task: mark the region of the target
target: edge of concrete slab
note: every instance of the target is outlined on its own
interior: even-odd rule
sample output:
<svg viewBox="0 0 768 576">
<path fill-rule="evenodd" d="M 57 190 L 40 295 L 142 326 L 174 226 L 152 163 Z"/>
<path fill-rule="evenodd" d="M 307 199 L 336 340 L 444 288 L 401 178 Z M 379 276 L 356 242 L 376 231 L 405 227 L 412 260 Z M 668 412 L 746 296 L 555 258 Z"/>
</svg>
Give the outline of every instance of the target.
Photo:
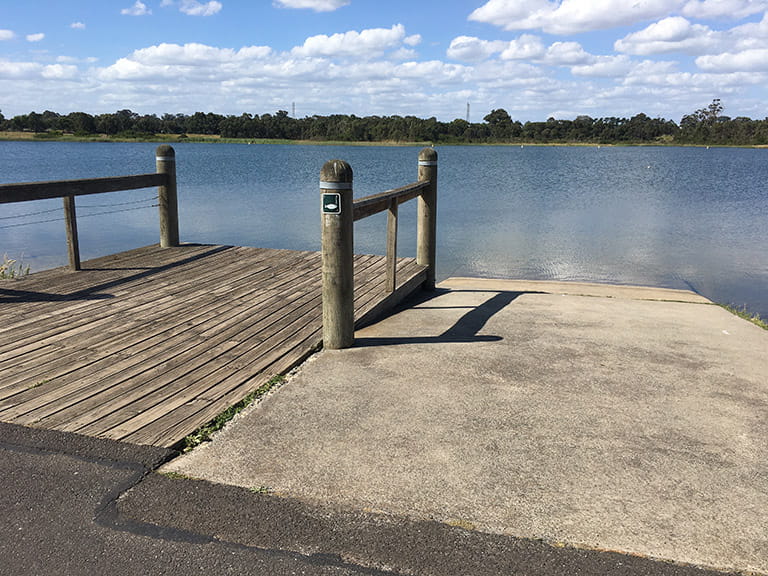
<svg viewBox="0 0 768 576">
<path fill-rule="evenodd" d="M 602 284 L 578 282 L 546 281 L 482 278 L 451 277 L 439 283 L 438 287 L 453 290 L 470 290 L 524 292 L 535 292 L 553 294 L 646 300 L 667 301 L 706 304 L 714 304 L 712 301 L 692 291 L 641 286 Z"/>
<path fill-rule="evenodd" d="M 193 533 L 244 546 L 298 553 L 305 556 L 334 559 L 340 563 L 362 566 L 375 571 L 441 576 L 493 574 L 525 574 L 529 576 L 563 576 L 575 574 L 591 574 L 633 576 L 712 576 L 735 573 L 611 550 L 592 549 L 561 543 L 482 532 L 471 527 L 439 522 L 431 519 L 417 519 L 308 501 L 199 479 L 154 473 L 123 495 L 118 503 L 119 514 L 127 520 Z"/>
</svg>

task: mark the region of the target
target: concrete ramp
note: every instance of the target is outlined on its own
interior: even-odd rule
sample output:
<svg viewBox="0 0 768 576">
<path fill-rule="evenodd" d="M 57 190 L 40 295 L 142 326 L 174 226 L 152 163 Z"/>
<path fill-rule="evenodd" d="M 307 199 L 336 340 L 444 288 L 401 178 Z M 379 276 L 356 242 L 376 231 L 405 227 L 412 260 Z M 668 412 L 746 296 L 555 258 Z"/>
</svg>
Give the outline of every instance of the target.
<svg viewBox="0 0 768 576">
<path fill-rule="evenodd" d="M 688 292 L 587 285 L 451 279 L 433 294 L 383 321 L 359 331 L 354 349 L 321 352 L 307 362 L 284 386 L 232 422 L 214 441 L 170 463 L 165 469 L 216 482 L 266 490 L 318 505 L 440 521 L 477 531 L 544 540 L 554 544 L 610 550 L 726 570 L 768 572 L 768 332 Z"/>
</svg>

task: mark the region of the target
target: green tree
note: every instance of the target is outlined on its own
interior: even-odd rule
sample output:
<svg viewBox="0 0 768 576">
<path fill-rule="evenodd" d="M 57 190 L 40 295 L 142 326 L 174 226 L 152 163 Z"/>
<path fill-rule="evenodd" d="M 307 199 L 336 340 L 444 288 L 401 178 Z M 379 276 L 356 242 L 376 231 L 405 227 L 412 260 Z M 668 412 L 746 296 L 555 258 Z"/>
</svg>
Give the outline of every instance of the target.
<svg viewBox="0 0 768 576">
<path fill-rule="evenodd" d="M 488 124 L 490 130 L 490 134 L 492 138 L 500 140 L 506 140 L 512 137 L 512 118 L 505 109 L 494 109 L 482 119 Z"/>
</svg>

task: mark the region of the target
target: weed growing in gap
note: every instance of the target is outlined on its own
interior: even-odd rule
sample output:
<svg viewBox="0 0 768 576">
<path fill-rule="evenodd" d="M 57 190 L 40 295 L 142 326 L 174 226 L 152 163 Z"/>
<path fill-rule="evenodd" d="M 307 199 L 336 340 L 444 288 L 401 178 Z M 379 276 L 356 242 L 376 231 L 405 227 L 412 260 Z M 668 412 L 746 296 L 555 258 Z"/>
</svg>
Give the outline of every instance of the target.
<svg viewBox="0 0 768 576">
<path fill-rule="evenodd" d="M 284 377 L 279 375 L 272 378 L 267 382 L 251 393 L 239 402 L 226 410 L 209 422 L 198 429 L 194 432 L 183 439 L 181 444 L 182 452 L 187 452 L 199 445 L 210 440 L 213 433 L 219 430 L 237 414 L 257 400 L 262 397 L 274 387 L 284 381 Z"/>
<path fill-rule="evenodd" d="M 23 260 L 20 262 L 14 259 L 10 259 L 6 252 L 3 256 L 3 260 L 0 264 L 0 279 L 12 279 L 28 275 L 30 272 L 30 265 L 24 265 Z"/>
<path fill-rule="evenodd" d="M 257 487 L 253 487 L 249 488 L 250 491 L 257 494 L 268 494 L 272 493 L 272 489 L 268 486 L 259 486 Z"/>
</svg>

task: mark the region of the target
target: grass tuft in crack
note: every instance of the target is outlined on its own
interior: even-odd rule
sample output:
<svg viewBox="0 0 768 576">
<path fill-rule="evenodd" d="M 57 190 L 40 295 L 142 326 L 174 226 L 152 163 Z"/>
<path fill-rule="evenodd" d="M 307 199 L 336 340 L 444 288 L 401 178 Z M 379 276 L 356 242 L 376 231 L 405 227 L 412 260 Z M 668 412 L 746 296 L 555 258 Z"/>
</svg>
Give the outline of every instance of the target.
<svg viewBox="0 0 768 576">
<path fill-rule="evenodd" d="M 251 393 L 239 402 L 221 413 L 208 423 L 202 426 L 182 440 L 181 445 L 182 452 L 187 452 L 205 442 L 210 441 L 212 434 L 220 429 L 236 415 L 254 402 L 262 397 L 274 387 L 284 381 L 284 377 L 279 375 L 272 378 L 267 382 Z"/>
<path fill-rule="evenodd" d="M 7 254 L 3 254 L 2 262 L 0 262 L 0 279 L 15 279 L 30 274 L 30 267 L 22 262 L 9 258 Z"/>
<path fill-rule="evenodd" d="M 735 315 L 752 323 L 768 331 L 768 322 L 760 317 L 759 314 L 753 314 L 748 311 L 745 306 L 741 308 L 737 308 L 729 305 L 720 304 L 721 307 Z"/>
<path fill-rule="evenodd" d="M 250 491 L 257 494 L 270 494 L 274 491 L 268 486 L 259 486 L 257 487 L 253 487 L 249 488 Z"/>
</svg>

